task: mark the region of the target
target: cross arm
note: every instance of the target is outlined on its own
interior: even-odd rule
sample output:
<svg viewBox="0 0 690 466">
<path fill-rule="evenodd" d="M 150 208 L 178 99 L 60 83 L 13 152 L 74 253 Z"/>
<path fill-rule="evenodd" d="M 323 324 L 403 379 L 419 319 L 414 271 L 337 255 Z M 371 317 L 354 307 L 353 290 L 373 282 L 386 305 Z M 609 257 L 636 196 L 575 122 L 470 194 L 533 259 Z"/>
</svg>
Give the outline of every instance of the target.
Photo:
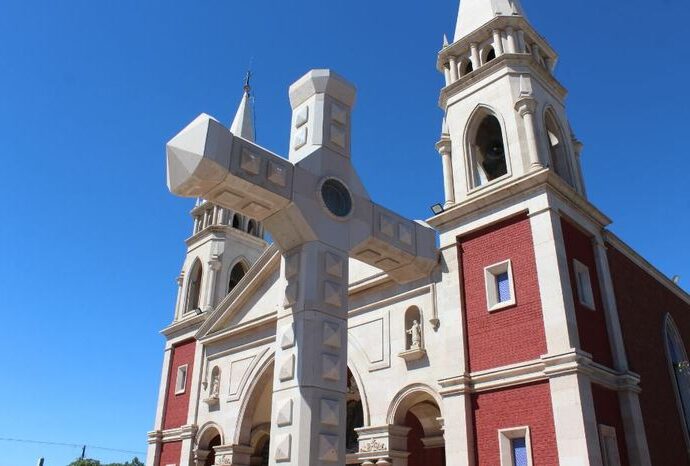
<svg viewBox="0 0 690 466">
<path fill-rule="evenodd" d="M 438 250 L 436 246 L 436 231 L 428 226 L 401 216 L 392 211 L 372 202 L 370 228 L 367 235 L 353 235 L 354 243 L 351 250 L 352 257 L 384 271 L 397 282 L 406 283 L 427 276 L 438 262 Z"/>
<path fill-rule="evenodd" d="M 288 161 L 247 140 L 234 135 L 218 121 L 206 114 L 202 114 L 166 144 L 168 186 L 171 192 L 184 197 L 201 197 L 217 204 L 261 221 L 285 208 L 291 201 L 294 166 Z"/>
</svg>

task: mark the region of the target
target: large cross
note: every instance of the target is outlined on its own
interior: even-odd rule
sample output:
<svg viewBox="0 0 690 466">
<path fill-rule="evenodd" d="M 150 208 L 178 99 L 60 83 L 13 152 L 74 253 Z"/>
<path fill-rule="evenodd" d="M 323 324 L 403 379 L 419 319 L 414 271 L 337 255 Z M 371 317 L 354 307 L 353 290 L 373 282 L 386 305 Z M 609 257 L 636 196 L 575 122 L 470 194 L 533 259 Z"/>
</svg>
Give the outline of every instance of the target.
<svg viewBox="0 0 690 466">
<path fill-rule="evenodd" d="M 292 85 L 289 94 L 293 111 L 289 161 L 253 143 L 235 135 L 210 116 L 201 114 L 167 144 L 168 187 L 174 194 L 190 197 L 200 197 L 263 222 L 283 254 L 281 271 L 285 286 L 285 299 L 277 319 L 270 464 L 304 466 L 345 465 L 348 283 L 348 258 L 352 257 L 382 270 L 397 282 L 404 283 L 429 275 L 437 260 L 434 230 L 420 223 L 406 219 L 371 201 L 350 160 L 351 113 L 355 98 L 355 88 L 331 70 L 312 70 Z"/>
</svg>

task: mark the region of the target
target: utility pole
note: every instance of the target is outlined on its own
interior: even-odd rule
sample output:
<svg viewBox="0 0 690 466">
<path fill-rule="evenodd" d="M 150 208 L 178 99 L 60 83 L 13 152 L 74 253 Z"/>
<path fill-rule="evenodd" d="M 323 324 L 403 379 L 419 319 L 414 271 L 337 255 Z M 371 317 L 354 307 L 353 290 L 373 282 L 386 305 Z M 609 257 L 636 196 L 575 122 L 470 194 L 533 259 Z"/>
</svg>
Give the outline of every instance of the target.
<svg viewBox="0 0 690 466">
<path fill-rule="evenodd" d="M 85 458 L 85 454 L 86 446 L 85 444 L 82 448 L 81 459 L 83 460 Z"/>
</svg>

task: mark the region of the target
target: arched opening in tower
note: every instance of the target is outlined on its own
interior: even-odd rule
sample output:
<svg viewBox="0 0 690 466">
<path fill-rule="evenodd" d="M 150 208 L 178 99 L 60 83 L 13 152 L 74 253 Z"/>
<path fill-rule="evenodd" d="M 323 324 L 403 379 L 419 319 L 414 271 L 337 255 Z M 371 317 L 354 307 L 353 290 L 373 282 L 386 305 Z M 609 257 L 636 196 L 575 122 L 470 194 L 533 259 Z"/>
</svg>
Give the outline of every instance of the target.
<svg viewBox="0 0 690 466">
<path fill-rule="evenodd" d="M 474 170 L 475 186 L 480 186 L 508 174 L 505 148 L 501 126 L 497 118 L 492 115 L 486 115 L 478 126 L 474 142 Z"/>
</svg>

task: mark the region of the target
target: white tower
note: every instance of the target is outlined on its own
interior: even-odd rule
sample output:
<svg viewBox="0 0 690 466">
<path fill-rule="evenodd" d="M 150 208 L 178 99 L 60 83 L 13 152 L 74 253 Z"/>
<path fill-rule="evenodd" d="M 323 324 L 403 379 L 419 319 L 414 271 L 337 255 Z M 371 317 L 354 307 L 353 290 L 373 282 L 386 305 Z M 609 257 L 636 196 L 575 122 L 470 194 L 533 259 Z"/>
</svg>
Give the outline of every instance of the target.
<svg viewBox="0 0 690 466">
<path fill-rule="evenodd" d="M 461 0 L 454 43 L 443 46 L 438 58 L 438 69 L 445 73 L 446 87 L 441 91 L 440 104 L 446 114 L 442 138 L 437 147 L 443 158 L 446 201 L 446 208 L 476 196 L 500 189 L 541 169 L 547 167 L 576 194 L 585 195 L 579 160 L 581 145 L 574 139 L 565 110 L 566 90 L 553 75 L 558 55 L 526 20 L 520 3 L 515 0 Z"/>
<path fill-rule="evenodd" d="M 198 198 L 196 205 L 190 213 L 194 220 L 193 234 L 186 241 L 187 251 L 181 274 L 178 280 L 179 288 L 174 320 L 178 320 L 212 310 L 233 289 L 249 268 L 266 248 L 268 243 L 263 239 L 264 231 L 263 225 L 258 221 Z M 255 132 L 250 97 L 249 74 L 245 82 L 243 95 L 230 129 L 236 135 L 254 143 Z"/>
</svg>

